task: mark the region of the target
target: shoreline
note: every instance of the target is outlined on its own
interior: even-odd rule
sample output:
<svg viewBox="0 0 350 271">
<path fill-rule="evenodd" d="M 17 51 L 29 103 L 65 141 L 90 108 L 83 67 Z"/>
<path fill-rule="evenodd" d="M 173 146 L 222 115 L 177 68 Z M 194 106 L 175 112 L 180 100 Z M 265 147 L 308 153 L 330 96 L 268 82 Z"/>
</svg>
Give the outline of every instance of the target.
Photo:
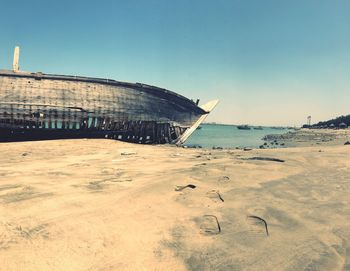
<svg viewBox="0 0 350 271">
<path fill-rule="evenodd" d="M 343 145 L 350 140 L 350 129 L 341 129 L 337 130 L 331 129 L 302 129 L 294 131 L 290 131 L 284 134 L 272 134 L 266 135 L 263 139 L 266 143 L 271 145 L 275 147 L 279 145 L 284 144 L 281 146 L 288 147 L 300 147 L 323 146 L 330 146 Z"/>
<path fill-rule="evenodd" d="M 249 151 L 230 149 L 195 149 L 158 145 L 140 145 L 102 139 L 85 139 L 6 143 L 0 144 L 0 227 L 1 235 L 0 252 L 3 260 L 0 270 L 197 270 L 306 270 L 343 270 L 350 267 L 350 230 L 349 187 L 350 171 L 350 147 L 342 144 L 302 147 L 267 149 L 253 149 Z"/>
<path fill-rule="evenodd" d="M 181 146 L 184 148 L 195 149 L 199 149 L 216 150 L 214 149 L 223 150 L 240 150 L 263 149 L 271 149 L 290 148 L 301 147 L 324 146 L 331 146 L 344 145 L 345 143 L 350 141 L 350 129 L 341 129 L 337 130 L 331 129 L 298 129 L 300 130 L 289 131 L 285 133 L 279 134 L 269 134 L 265 135 L 262 139 L 263 143 L 259 146 L 255 147 L 223 147 L 219 146 L 209 147 L 204 147 L 198 144 L 197 146 L 196 144 Z"/>
</svg>

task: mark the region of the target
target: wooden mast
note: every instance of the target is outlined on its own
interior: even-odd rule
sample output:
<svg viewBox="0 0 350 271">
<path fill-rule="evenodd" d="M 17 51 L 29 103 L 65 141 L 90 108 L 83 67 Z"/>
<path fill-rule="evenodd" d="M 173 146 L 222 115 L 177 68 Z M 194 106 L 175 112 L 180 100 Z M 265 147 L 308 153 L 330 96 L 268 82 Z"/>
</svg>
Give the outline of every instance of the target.
<svg viewBox="0 0 350 271">
<path fill-rule="evenodd" d="M 18 72 L 19 70 L 19 55 L 20 51 L 19 46 L 16 46 L 14 50 L 13 66 L 13 72 Z"/>
</svg>

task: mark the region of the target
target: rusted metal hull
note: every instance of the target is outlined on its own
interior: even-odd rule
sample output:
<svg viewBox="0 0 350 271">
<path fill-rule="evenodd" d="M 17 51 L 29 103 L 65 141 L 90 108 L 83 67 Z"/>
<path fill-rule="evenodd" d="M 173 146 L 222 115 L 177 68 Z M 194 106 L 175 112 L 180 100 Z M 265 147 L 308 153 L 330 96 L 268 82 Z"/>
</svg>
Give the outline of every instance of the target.
<svg viewBox="0 0 350 271">
<path fill-rule="evenodd" d="M 123 141 L 148 144 L 178 143 L 183 134 L 197 122 L 202 117 L 208 113 L 189 99 L 170 91 L 152 86 L 120 82 L 112 80 L 70 76 L 50 75 L 39 73 L 0 71 L 0 141 L 17 141 L 74 138 L 111 138 Z"/>
</svg>

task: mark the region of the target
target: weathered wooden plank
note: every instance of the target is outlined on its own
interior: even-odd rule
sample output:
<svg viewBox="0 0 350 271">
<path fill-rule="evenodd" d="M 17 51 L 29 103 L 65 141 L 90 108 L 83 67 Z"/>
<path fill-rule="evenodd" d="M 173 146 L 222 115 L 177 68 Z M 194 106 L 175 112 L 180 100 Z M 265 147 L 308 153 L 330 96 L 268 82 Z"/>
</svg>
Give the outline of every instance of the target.
<svg viewBox="0 0 350 271">
<path fill-rule="evenodd" d="M 187 99 L 172 92 L 140 84 L 123 83 L 115 81 L 106 81 L 102 79 L 65 77 L 52 75 L 20 73 L 15 75 L 7 72 L 0 72 L 0 130 L 12 129 L 15 133 L 19 129 L 29 130 L 34 129 L 48 137 L 52 135 L 61 136 L 79 136 L 79 131 L 83 136 L 100 137 L 106 136 L 134 142 L 147 143 L 160 143 L 171 142 L 178 137 L 200 117 L 203 111 Z M 28 131 L 27 138 L 38 134 Z M 71 134 L 77 129 L 78 134 Z"/>
</svg>

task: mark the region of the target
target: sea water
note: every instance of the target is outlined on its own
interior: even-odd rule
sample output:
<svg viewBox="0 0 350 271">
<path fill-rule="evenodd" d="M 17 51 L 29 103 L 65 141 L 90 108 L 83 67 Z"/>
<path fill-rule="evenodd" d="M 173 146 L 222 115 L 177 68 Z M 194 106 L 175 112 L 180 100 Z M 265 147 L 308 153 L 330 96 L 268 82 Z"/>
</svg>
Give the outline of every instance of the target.
<svg viewBox="0 0 350 271">
<path fill-rule="evenodd" d="M 261 139 L 266 135 L 271 134 L 281 134 L 286 133 L 291 130 L 286 128 L 278 127 L 280 128 L 265 127 L 261 127 L 261 130 L 255 129 L 252 126 L 250 130 L 241 130 L 236 127 L 238 126 L 232 125 L 208 124 L 202 124 L 201 129 L 197 129 L 185 143 L 184 145 L 189 146 L 200 146 L 204 148 L 220 147 L 227 148 L 244 147 L 257 148 L 265 142 Z"/>
</svg>

